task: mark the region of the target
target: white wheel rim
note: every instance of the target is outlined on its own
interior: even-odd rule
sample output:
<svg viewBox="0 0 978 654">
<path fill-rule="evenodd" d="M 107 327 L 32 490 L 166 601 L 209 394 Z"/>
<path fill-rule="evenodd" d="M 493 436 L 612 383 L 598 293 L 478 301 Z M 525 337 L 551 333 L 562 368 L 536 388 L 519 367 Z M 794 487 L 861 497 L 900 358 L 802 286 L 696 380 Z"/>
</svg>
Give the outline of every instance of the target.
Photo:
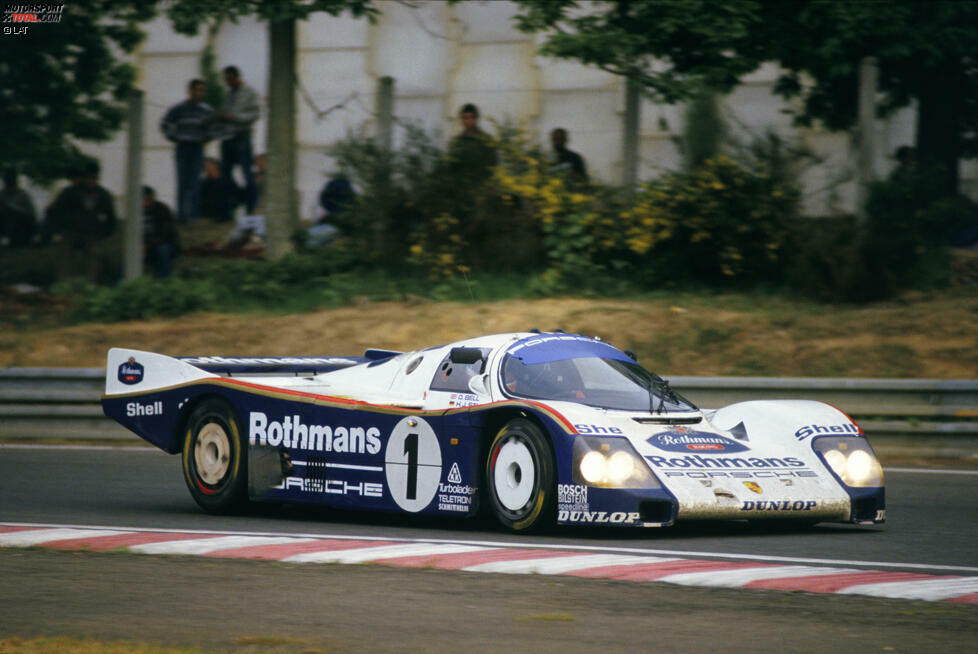
<svg viewBox="0 0 978 654">
<path fill-rule="evenodd" d="M 195 448 L 195 461 L 197 474 L 204 483 L 211 485 L 216 485 L 225 477 L 230 465 L 230 442 L 225 431 L 219 424 L 209 423 L 199 432 Z"/>
<path fill-rule="evenodd" d="M 525 443 L 515 438 L 511 438 L 501 446 L 497 455 L 493 472 L 494 478 L 495 494 L 501 505 L 509 511 L 516 512 L 525 507 L 531 498 L 535 482 L 535 468 L 531 452 Z"/>
</svg>

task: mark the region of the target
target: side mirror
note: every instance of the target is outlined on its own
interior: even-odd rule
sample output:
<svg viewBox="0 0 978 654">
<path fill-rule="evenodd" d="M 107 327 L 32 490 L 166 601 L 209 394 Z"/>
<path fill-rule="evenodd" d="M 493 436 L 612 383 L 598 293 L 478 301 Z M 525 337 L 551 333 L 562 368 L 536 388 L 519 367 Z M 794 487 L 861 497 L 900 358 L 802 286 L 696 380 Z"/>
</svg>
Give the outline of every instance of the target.
<svg viewBox="0 0 978 654">
<path fill-rule="evenodd" d="M 482 351 L 478 348 L 456 347 L 450 351 L 450 361 L 455 364 L 463 364 L 468 365 L 483 360 L 483 356 Z"/>
</svg>

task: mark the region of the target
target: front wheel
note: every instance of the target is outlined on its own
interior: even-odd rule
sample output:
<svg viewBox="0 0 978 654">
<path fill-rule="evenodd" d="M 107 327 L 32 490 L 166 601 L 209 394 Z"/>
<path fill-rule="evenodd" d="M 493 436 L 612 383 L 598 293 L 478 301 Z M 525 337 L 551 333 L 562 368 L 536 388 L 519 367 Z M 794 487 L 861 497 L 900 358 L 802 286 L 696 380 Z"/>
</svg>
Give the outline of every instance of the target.
<svg viewBox="0 0 978 654">
<path fill-rule="evenodd" d="M 234 410 L 227 402 L 217 399 L 208 399 L 196 406 L 188 419 L 185 433 L 182 458 L 184 478 L 194 500 L 206 511 L 214 513 L 231 513 L 245 505 L 247 501 L 247 455 L 238 418 Z"/>
<path fill-rule="evenodd" d="M 549 443 L 539 428 L 529 420 L 516 419 L 507 423 L 497 434 L 490 445 L 486 462 L 485 474 L 489 503 L 497 519 L 503 526 L 515 531 L 527 531 L 539 528 L 554 521 L 555 482 L 554 457 Z"/>
</svg>

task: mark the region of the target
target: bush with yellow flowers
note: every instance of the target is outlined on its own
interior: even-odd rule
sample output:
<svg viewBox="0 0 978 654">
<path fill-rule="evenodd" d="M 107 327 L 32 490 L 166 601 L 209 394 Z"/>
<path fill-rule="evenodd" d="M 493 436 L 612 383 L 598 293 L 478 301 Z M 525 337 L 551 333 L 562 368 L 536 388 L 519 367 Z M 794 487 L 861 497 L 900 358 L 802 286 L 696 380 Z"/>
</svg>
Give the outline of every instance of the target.
<svg viewBox="0 0 978 654">
<path fill-rule="evenodd" d="M 800 195 L 797 190 L 770 174 L 760 165 L 752 168 L 724 156 L 717 156 L 691 170 L 671 173 L 643 186 L 632 206 L 621 213 L 628 249 L 644 258 L 638 265 L 655 280 L 744 281 L 767 279 L 781 270 L 790 225 L 797 215 Z"/>
<path fill-rule="evenodd" d="M 617 190 L 576 180 L 553 166 L 546 154 L 530 144 L 524 130 L 500 129 L 499 149 L 501 161 L 494 171 L 493 181 L 499 193 L 510 199 L 509 205 L 517 210 L 530 238 L 539 239 L 536 264 L 543 270 L 533 281 L 535 289 L 545 294 L 571 289 L 584 290 L 606 282 L 613 271 L 623 268 L 627 264 L 619 258 L 625 250 L 625 243 L 617 216 L 620 199 Z"/>
<path fill-rule="evenodd" d="M 671 173 L 642 187 L 638 193 L 574 179 L 553 165 L 548 154 L 530 141 L 527 130 L 496 124 L 496 136 L 479 142 L 480 161 L 491 157 L 493 164 L 474 169 L 458 159 L 458 139 L 441 150 L 425 135 L 415 132 L 399 151 L 382 152 L 371 143 L 353 139 L 335 150 L 341 165 L 362 190 L 354 215 L 360 245 L 371 248 L 376 261 L 389 265 L 408 264 L 439 280 L 470 272 L 513 272 L 530 274 L 532 289 L 545 294 L 568 291 L 608 290 L 612 284 L 648 286 L 671 282 L 768 279 L 780 264 L 789 220 L 797 213 L 798 193 L 758 165 L 748 166 L 724 157 L 711 158 L 691 171 Z"/>
</svg>

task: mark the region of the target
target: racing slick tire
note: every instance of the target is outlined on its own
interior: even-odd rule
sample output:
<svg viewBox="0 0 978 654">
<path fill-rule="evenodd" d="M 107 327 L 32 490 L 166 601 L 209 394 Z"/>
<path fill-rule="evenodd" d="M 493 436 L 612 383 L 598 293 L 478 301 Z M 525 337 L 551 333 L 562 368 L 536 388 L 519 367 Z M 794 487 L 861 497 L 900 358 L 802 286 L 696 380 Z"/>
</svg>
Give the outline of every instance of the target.
<svg viewBox="0 0 978 654">
<path fill-rule="evenodd" d="M 214 398 L 203 401 L 194 408 L 186 424 L 182 457 L 184 479 L 193 498 L 201 508 L 211 513 L 224 514 L 240 510 L 247 502 L 247 448 L 244 442 L 239 420 L 234 410 L 226 401 Z"/>
<path fill-rule="evenodd" d="M 485 475 L 489 506 L 498 522 L 512 531 L 521 532 L 536 530 L 555 521 L 555 502 L 556 492 L 554 456 L 548 440 L 534 423 L 525 419 L 514 419 L 505 424 L 491 442 L 486 459 Z"/>
</svg>

